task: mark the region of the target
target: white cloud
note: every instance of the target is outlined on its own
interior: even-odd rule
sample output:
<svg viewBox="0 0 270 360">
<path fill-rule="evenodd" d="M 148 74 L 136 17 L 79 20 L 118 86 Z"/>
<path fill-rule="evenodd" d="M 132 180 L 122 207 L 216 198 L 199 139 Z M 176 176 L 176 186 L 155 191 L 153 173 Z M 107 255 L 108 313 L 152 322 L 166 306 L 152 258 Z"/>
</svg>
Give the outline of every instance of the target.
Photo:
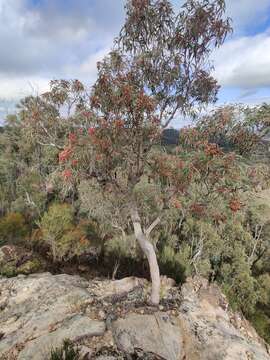
<svg viewBox="0 0 270 360">
<path fill-rule="evenodd" d="M 29 76 L 13 78 L 6 76 L 0 75 L 0 100 L 6 100 L 10 99 L 11 100 L 16 101 L 30 94 L 35 95 L 39 94 L 48 90 L 49 78 L 44 78 L 37 76 Z"/>
<path fill-rule="evenodd" d="M 270 0 L 227 0 L 226 3 L 227 9 L 227 13 L 233 20 L 233 26 L 236 32 L 240 32 L 252 28 L 256 27 L 265 22 L 269 18 L 270 4 Z"/>
<path fill-rule="evenodd" d="M 228 41 L 219 49 L 215 53 L 213 58 L 215 67 L 215 74 L 221 85 L 228 86 L 236 86 L 244 88 L 266 87 L 270 87 L 270 32 L 266 32 L 252 37 L 242 37 Z"/>
<path fill-rule="evenodd" d="M 89 84 L 95 80 L 96 74 L 96 62 L 102 59 L 111 47 L 113 38 L 118 32 L 124 19 L 123 6 L 124 0 L 68 0 L 64 1 L 48 0 L 37 1 L 34 7 L 33 2 L 28 0 L 0 0 L 0 41 L 2 50 L 0 60 L 0 98 L 11 99 L 17 99 L 34 92 L 41 92 L 47 88 L 49 80 L 53 78 L 78 78 Z M 222 85 L 229 86 L 238 86 L 244 89 L 255 88 L 259 86 L 270 86 L 270 34 L 266 33 L 251 37 L 245 37 L 245 32 L 251 33 L 258 25 L 264 24 L 270 13 L 270 0 L 227 0 L 227 12 L 234 20 L 235 33 L 214 56 L 217 77 Z M 178 8 L 185 0 L 172 0 Z"/>
</svg>

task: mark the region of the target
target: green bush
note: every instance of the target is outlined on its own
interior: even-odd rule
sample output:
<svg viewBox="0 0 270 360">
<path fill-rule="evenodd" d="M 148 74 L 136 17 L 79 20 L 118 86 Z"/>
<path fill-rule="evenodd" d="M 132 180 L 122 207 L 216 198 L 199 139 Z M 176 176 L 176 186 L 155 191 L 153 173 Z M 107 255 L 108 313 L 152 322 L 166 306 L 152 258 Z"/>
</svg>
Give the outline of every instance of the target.
<svg viewBox="0 0 270 360">
<path fill-rule="evenodd" d="M 134 235 L 126 235 L 124 236 L 120 235 L 116 235 L 111 239 L 105 242 L 105 257 L 110 258 L 119 259 L 119 260 L 127 258 L 140 260 L 142 258 L 142 254 L 140 250 Z"/>
<path fill-rule="evenodd" d="M 74 227 L 74 218 L 73 209 L 70 205 L 66 204 L 53 204 L 43 216 L 40 222 L 39 221 L 39 226 L 42 232 L 42 238 L 45 243 L 49 246 L 53 257 L 53 261 L 60 260 L 63 258 L 63 253 L 61 241 L 62 241 L 64 235 Z"/>
<path fill-rule="evenodd" d="M 1 265 L 0 270 L 0 275 L 3 276 L 10 278 L 8 277 L 13 277 L 17 275 L 16 266 L 13 264 L 9 263 L 7 264 Z"/>
<path fill-rule="evenodd" d="M 102 244 L 101 237 L 100 237 L 98 224 L 94 221 L 88 220 L 81 220 L 77 225 L 75 222 L 74 211 L 71 205 L 65 204 L 53 204 L 43 216 L 39 224 L 41 233 L 37 232 L 33 233 L 33 242 L 37 241 L 39 245 L 42 241 L 49 246 L 54 261 L 67 261 L 75 256 L 79 256 L 89 252 L 92 248 L 99 249 Z"/>
<path fill-rule="evenodd" d="M 270 317 L 262 310 L 264 309 L 257 309 L 252 315 L 249 319 L 252 323 L 259 335 L 263 338 L 270 344 Z"/>
<path fill-rule="evenodd" d="M 23 264 L 21 265 L 17 268 L 17 273 L 20 274 L 24 274 L 26 275 L 38 272 L 39 271 L 42 269 L 42 265 L 39 259 L 34 258 L 34 259 L 29 260 Z"/>
<path fill-rule="evenodd" d="M 161 270 L 161 273 L 165 274 L 173 278 L 178 282 L 183 283 L 185 280 L 186 274 L 187 276 L 188 262 L 187 257 L 185 251 L 181 252 L 182 253 L 177 253 L 169 246 L 164 246 L 164 247 L 158 257 Z"/>
<path fill-rule="evenodd" d="M 3 217 L 0 221 L 0 246 L 6 244 L 15 244 L 22 243 L 25 239 L 26 236 L 28 232 L 28 228 L 25 221 L 24 217 L 19 213 L 10 213 Z"/>
<path fill-rule="evenodd" d="M 101 249 L 102 242 L 99 236 L 97 224 L 92 221 L 87 221 L 81 220 L 78 225 L 74 226 L 62 236 L 59 240 L 57 245 L 57 249 L 58 257 L 64 260 L 72 259 L 75 256 L 80 256 L 90 251 L 95 253 L 95 255 L 98 255 Z"/>
</svg>

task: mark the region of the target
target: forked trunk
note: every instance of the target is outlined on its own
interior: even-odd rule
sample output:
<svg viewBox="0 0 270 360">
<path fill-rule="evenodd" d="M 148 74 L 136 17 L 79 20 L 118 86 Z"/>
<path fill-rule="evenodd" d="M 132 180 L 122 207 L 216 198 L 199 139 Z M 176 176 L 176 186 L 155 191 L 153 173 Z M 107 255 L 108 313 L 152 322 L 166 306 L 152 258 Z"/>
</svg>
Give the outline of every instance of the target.
<svg viewBox="0 0 270 360">
<path fill-rule="evenodd" d="M 131 207 L 131 217 L 133 225 L 135 237 L 139 244 L 143 252 L 146 256 L 149 264 L 151 279 L 152 283 L 151 298 L 151 303 L 158 306 L 160 299 L 160 273 L 156 255 L 155 251 L 153 246 L 145 234 L 142 229 L 140 216 L 136 207 Z"/>
</svg>

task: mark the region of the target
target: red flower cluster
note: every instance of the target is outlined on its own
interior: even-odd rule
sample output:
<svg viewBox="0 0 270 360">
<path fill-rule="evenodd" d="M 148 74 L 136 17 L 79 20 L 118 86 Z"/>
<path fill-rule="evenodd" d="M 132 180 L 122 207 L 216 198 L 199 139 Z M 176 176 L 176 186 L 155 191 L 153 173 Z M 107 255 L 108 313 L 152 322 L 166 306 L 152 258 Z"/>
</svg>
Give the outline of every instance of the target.
<svg viewBox="0 0 270 360">
<path fill-rule="evenodd" d="M 232 199 L 229 204 L 229 206 L 232 212 L 238 212 L 240 209 L 241 211 L 242 205 L 240 201 L 236 199 Z"/>
<path fill-rule="evenodd" d="M 70 142 L 72 143 L 76 142 L 77 138 L 76 134 L 73 133 L 69 133 L 68 137 Z"/>
<path fill-rule="evenodd" d="M 95 128 L 91 127 L 88 129 L 88 133 L 91 137 L 92 136 L 95 134 Z"/>
<path fill-rule="evenodd" d="M 64 150 L 59 153 L 59 162 L 63 162 L 67 161 L 70 157 L 72 153 L 72 149 L 70 148 L 65 148 Z"/>
<path fill-rule="evenodd" d="M 217 144 L 207 144 L 205 148 L 205 153 L 206 155 L 215 156 L 222 154 L 222 151 L 221 150 Z"/>
<path fill-rule="evenodd" d="M 137 98 L 137 104 L 136 104 L 138 111 L 140 111 L 144 110 L 148 112 L 150 112 L 154 111 L 155 106 L 154 105 L 154 101 L 148 96 L 142 92 L 141 92 Z"/>
<path fill-rule="evenodd" d="M 65 180 L 69 180 L 72 176 L 72 171 L 69 169 L 67 169 L 63 171 L 62 175 Z"/>
</svg>

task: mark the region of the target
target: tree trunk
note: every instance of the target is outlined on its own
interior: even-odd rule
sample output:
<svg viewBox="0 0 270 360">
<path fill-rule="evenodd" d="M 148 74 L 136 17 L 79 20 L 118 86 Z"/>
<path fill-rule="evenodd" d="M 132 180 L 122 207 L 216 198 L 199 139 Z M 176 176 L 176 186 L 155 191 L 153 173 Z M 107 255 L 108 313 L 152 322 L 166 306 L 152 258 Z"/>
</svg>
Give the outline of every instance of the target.
<svg viewBox="0 0 270 360">
<path fill-rule="evenodd" d="M 140 216 L 136 207 L 132 207 L 130 211 L 131 211 L 131 217 L 133 225 L 134 231 L 135 236 L 143 252 L 147 258 L 149 265 L 152 284 L 151 299 L 151 303 L 158 306 L 160 299 L 160 273 L 156 255 L 155 251 L 153 246 L 145 234 L 142 229 Z"/>
</svg>

